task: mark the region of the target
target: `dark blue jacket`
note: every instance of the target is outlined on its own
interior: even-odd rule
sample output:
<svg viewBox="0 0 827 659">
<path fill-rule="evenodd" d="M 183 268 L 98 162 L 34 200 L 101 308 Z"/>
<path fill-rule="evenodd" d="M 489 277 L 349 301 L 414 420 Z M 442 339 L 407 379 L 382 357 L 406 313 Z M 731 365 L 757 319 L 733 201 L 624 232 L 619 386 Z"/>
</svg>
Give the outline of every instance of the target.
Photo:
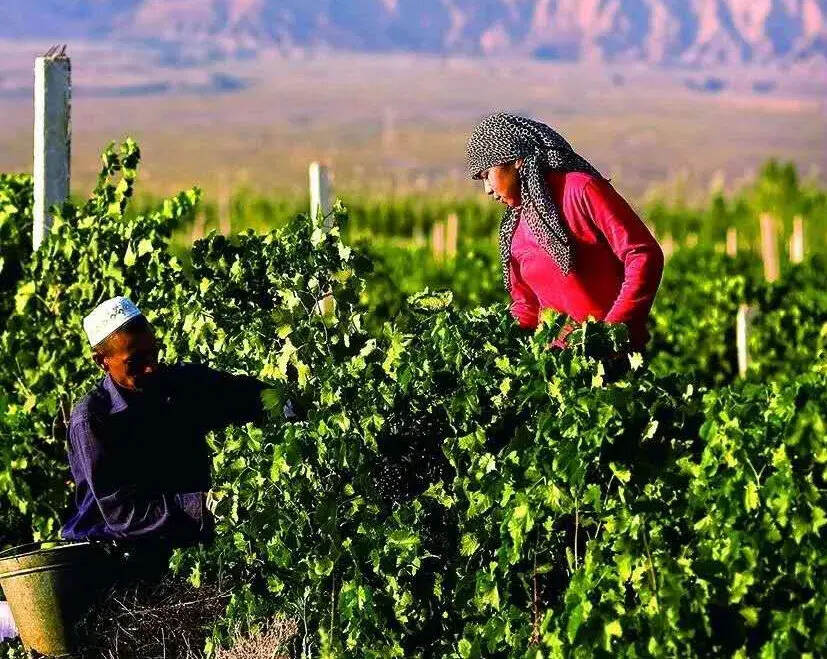
<svg viewBox="0 0 827 659">
<path fill-rule="evenodd" d="M 205 436 L 208 431 L 229 425 L 262 420 L 264 415 L 259 393 L 270 385 L 248 376 L 232 375 L 194 364 L 161 366 L 153 389 L 139 393 L 123 390 L 107 375 L 73 409 L 68 430 L 68 454 L 72 475 L 76 484 L 75 510 L 60 532 L 65 539 L 166 540 L 183 543 L 207 537 L 210 532 L 203 496 L 210 487 L 210 458 Z"/>
</svg>

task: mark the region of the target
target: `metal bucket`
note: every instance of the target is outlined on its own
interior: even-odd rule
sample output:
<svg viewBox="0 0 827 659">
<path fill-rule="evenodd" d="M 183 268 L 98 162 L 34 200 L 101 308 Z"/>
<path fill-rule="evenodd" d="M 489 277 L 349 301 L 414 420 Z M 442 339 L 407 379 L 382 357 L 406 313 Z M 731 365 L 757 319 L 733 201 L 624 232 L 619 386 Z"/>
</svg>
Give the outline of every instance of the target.
<svg viewBox="0 0 827 659">
<path fill-rule="evenodd" d="M 74 637 L 74 626 L 87 611 L 102 588 L 109 584 L 112 564 L 106 547 L 100 544 L 85 542 L 56 542 L 23 545 L 0 553 L 0 584 L 18 628 L 22 642 L 26 648 L 47 656 L 70 657 L 77 650 Z"/>
</svg>

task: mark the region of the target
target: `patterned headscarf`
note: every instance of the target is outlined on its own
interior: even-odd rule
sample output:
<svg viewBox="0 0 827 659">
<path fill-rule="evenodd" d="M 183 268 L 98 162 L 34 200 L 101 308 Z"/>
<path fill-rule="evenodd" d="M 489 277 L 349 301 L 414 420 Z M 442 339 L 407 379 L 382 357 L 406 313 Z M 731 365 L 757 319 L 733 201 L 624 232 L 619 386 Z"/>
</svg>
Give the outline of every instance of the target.
<svg viewBox="0 0 827 659">
<path fill-rule="evenodd" d="M 553 258 L 565 275 L 574 268 L 574 248 L 566 225 L 544 181 L 543 174 L 548 170 L 585 172 L 603 178 L 601 174 L 587 161 L 576 153 L 565 139 L 547 125 L 527 118 L 505 113 L 497 113 L 487 117 L 475 126 L 468 141 L 467 152 L 469 172 L 472 178 L 479 178 L 482 172 L 491 167 L 524 158 L 520 171 L 521 193 L 521 207 L 507 209 L 500 226 L 499 242 L 504 283 L 507 291 L 511 289 L 509 266 L 511 244 L 521 211 L 525 211 L 524 217 L 536 240 Z"/>
</svg>

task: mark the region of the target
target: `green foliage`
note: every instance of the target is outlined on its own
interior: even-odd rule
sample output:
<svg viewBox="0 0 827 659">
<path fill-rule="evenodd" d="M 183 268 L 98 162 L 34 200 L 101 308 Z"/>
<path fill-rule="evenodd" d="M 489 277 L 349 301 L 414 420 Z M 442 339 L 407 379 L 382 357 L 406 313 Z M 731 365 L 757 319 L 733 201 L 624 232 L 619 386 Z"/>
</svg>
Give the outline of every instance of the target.
<svg viewBox="0 0 827 659">
<path fill-rule="evenodd" d="M 822 182 L 802 178 L 793 163 L 770 159 L 761 168 L 755 179 L 730 196 L 716 191 L 702 207 L 689 206 L 683 199 L 669 200 L 653 197 L 638 205 L 641 214 L 661 240 L 668 234 L 682 246 L 694 237 L 699 244 L 711 247 L 724 242 L 728 227 L 737 228 L 739 248 L 758 250 L 760 237 L 757 218 L 764 212 L 772 213 L 779 221 L 782 235 L 789 235 L 794 217 L 798 214 L 808 221 L 807 248 L 814 252 L 825 252 L 825 233 L 819 229 L 820 219 L 827 215 L 827 195 Z M 503 208 L 480 194 L 466 198 L 451 198 L 429 195 L 401 195 L 374 197 L 348 193 L 344 195 L 350 220 L 344 238 L 350 243 L 366 238 L 372 242 L 391 243 L 399 240 L 426 240 L 435 223 L 445 221 L 450 214 L 457 215 L 461 238 L 475 241 L 491 239 L 498 230 Z M 275 196 L 257 193 L 244 185 L 227 193 L 226 204 L 232 232 L 241 232 L 248 228 L 263 232 L 283 226 L 298 213 L 307 212 L 309 199 L 298 196 Z M 210 199 L 203 207 L 207 230 L 218 229 L 218 203 Z M 174 242 L 182 248 L 189 245 L 189 226 L 185 235 L 179 234 Z M 785 245 L 779 244 L 782 254 L 786 252 Z"/>
<path fill-rule="evenodd" d="M 652 341 L 653 367 L 658 373 L 693 372 L 701 383 L 712 385 L 730 384 L 738 375 L 735 331 L 738 308 L 746 303 L 755 310 L 749 337 L 750 366 L 748 376 L 755 381 L 768 378 L 795 378 L 810 367 L 824 347 L 827 334 L 827 304 L 823 286 L 827 271 L 827 260 L 818 254 L 797 265 L 786 264 L 778 281 L 769 285 L 764 279 L 760 261 L 752 254 L 741 254 L 735 259 L 704 248 L 680 250 L 667 264 L 652 314 Z"/>
<path fill-rule="evenodd" d="M 735 259 L 703 248 L 679 250 L 667 263 L 651 316 L 652 350 L 656 370 L 663 374 L 692 370 L 703 383 L 718 385 L 731 382 L 738 373 L 735 330 L 739 304 L 754 302 L 763 277 L 759 262 L 753 255 L 745 254 Z"/>
<path fill-rule="evenodd" d="M 824 559 L 827 369 L 821 352 L 824 296 L 807 295 L 823 275 L 819 260 L 789 270 L 779 284 L 765 286 L 755 263 L 694 251 L 666 279 L 655 314 L 654 362 L 626 353 L 626 328 L 590 322 L 577 325 L 564 352 L 546 347 L 569 319 L 548 311 L 535 334 L 518 329 L 501 300 L 495 251 L 475 246 L 446 267 L 429 263 L 427 253 L 383 251 L 374 259 L 342 240 L 351 230 L 341 205 L 332 213 L 333 229 L 301 215 L 266 233 L 244 232 L 231 238 L 213 234 L 191 246 L 187 270 L 167 250 L 174 230 L 192 216 L 199 191 L 184 192 L 145 216 L 127 212 L 140 153 L 128 142 L 106 151 L 100 182 L 86 204 L 64 204 L 42 249 L 29 260 L 15 290 L 13 310 L 0 337 L 0 491 L 2 544 L 54 535 L 69 493 L 58 420 L 96 376 L 84 342 L 80 319 L 100 300 L 119 293 L 132 296 L 158 329 L 165 360 L 196 360 L 270 380 L 273 420 L 260 427 L 233 427 L 211 434 L 217 540 L 212 546 L 176 551 L 172 566 L 195 584 L 220 578 L 233 592 L 225 617 L 212 631 L 208 651 L 228 641 L 232 633 L 281 613 L 299 619 L 305 654 L 354 657 L 611 656 L 814 656 L 827 640 L 827 563 Z M 754 337 L 758 358 L 751 382 L 733 384 L 730 327 L 743 300 L 763 309 Z M 305 421 L 284 425 L 278 412 L 288 396 L 308 411 Z M 454 291 L 418 291 L 439 276 L 467 276 Z M 779 332 L 795 332 L 797 346 L 787 347 Z"/>
<path fill-rule="evenodd" d="M 22 274 L 24 265 L 31 253 L 32 245 L 32 178 L 26 175 L 18 175 L 0 174 L 0 328 L 13 308 L 13 293 Z"/>
<path fill-rule="evenodd" d="M 373 261 L 373 269 L 361 299 L 368 310 L 366 319 L 371 327 L 380 329 L 386 319 L 395 319 L 399 322 L 404 322 L 404 309 L 408 297 L 426 288 L 439 289 L 450 289 L 453 293 L 453 304 L 459 309 L 469 309 L 506 301 L 507 295 L 503 286 L 498 252 L 492 240 L 477 240 L 462 242 L 455 258 L 436 262 L 429 247 L 405 247 L 365 241 L 357 244 Z"/>
<path fill-rule="evenodd" d="M 97 375 L 82 329 L 82 319 L 100 300 L 119 294 L 129 295 L 148 309 L 151 321 L 166 308 L 169 294 L 174 292 L 181 269 L 165 248 L 172 230 L 190 213 L 199 195 L 195 189 L 166 201 L 160 210 L 127 221 L 123 215 L 132 192 L 139 158 L 138 146 L 128 140 L 117 151 L 110 145 L 103 154 L 101 174 L 90 199 L 80 206 L 69 202 L 57 209 L 51 233 L 26 264 L 12 298 L 14 304 L 0 337 L 0 497 L 11 506 L 3 508 L 3 515 L 14 528 L 2 533 L 3 545 L 24 539 L 19 530 L 38 538 L 54 536 L 69 495 L 62 428 L 72 403 L 82 395 Z"/>
<path fill-rule="evenodd" d="M 827 247 L 823 231 L 817 230 L 818 224 L 827 211 L 827 193 L 818 181 L 801 179 L 794 164 L 770 159 L 762 167 L 755 179 L 731 196 L 725 197 L 722 192 L 715 193 L 703 208 L 688 207 L 685 203 L 668 204 L 658 199 L 649 201 L 641 213 L 661 238 L 668 233 L 682 245 L 693 234 L 702 245 L 712 246 L 723 243 L 729 227 L 737 230 L 739 248 L 758 250 L 760 245 L 759 215 L 768 211 L 779 221 L 782 235 L 790 235 L 794 216 L 798 215 L 811 221 L 812 230 L 807 235 L 808 248 L 815 252 L 824 252 Z M 780 252 L 785 253 L 785 245 L 779 244 Z"/>
</svg>

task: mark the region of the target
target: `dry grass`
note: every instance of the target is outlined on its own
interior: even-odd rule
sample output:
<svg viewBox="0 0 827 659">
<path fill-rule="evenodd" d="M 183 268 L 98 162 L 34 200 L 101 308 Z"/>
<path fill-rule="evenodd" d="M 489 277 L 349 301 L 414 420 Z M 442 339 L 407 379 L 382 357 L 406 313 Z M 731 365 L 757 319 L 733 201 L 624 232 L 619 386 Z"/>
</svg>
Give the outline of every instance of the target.
<svg viewBox="0 0 827 659">
<path fill-rule="evenodd" d="M 285 659 L 289 658 L 288 649 L 298 635 L 298 623 L 295 619 L 272 618 L 259 632 L 251 635 L 236 635 L 231 649 L 220 649 L 216 655 L 215 659 Z"/>
<path fill-rule="evenodd" d="M 142 582 L 112 588 L 79 626 L 83 659 L 201 659 L 206 638 L 212 625 L 224 614 L 229 595 L 208 584 L 196 589 L 183 579 L 167 576 L 159 583 L 153 584 Z"/>
</svg>

